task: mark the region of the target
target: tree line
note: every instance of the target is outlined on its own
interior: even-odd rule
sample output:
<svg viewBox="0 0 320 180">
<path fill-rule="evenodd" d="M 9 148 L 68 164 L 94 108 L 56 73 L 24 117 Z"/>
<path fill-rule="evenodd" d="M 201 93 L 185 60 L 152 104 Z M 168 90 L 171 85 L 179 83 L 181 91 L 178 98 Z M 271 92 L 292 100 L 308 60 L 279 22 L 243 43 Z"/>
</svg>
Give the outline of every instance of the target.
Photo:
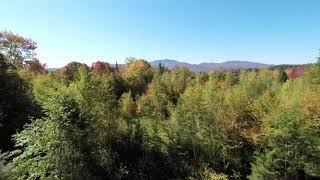
<svg viewBox="0 0 320 180">
<path fill-rule="evenodd" d="M 38 60 L 35 52 L 37 44 L 30 39 L 8 32 L 0 32 L 0 148 L 2 152 L 0 156 L 0 179 L 221 179 L 308 179 L 320 177 L 320 58 L 297 77 L 290 80 L 284 68 L 262 69 L 255 71 L 194 73 L 185 68 L 166 69 L 163 65 L 153 67 L 144 59 L 128 58 L 126 67 L 111 66 L 108 62 L 97 61 L 90 66 L 77 62 L 71 62 L 64 67 L 53 72 L 48 72 L 45 65 Z"/>
</svg>

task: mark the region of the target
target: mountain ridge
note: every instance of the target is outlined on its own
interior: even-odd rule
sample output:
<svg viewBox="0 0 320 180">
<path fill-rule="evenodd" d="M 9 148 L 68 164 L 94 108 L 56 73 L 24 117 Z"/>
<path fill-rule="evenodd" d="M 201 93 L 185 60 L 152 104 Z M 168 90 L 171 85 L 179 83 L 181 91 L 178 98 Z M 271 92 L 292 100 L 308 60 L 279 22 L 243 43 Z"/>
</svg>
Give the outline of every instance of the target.
<svg viewBox="0 0 320 180">
<path fill-rule="evenodd" d="M 159 65 L 160 63 L 164 66 L 169 69 L 172 69 L 176 67 L 185 67 L 191 70 L 192 71 L 198 72 L 219 71 L 225 70 L 242 69 L 250 69 L 267 68 L 273 65 L 269 64 L 265 64 L 256 62 L 246 61 L 227 61 L 219 63 L 213 62 L 205 62 L 197 64 L 193 64 L 179 61 L 170 59 L 162 59 L 158 60 L 150 61 L 149 63 L 154 66 Z"/>
<path fill-rule="evenodd" d="M 169 69 L 172 69 L 178 67 L 185 67 L 192 71 L 197 72 L 222 71 L 225 70 L 252 69 L 267 68 L 274 66 L 275 65 L 255 62 L 249 61 L 227 61 L 219 63 L 217 62 L 202 62 L 198 64 L 194 64 L 176 60 L 170 59 L 162 59 L 158 60 L 148 61 L 153 67 L 157 67 L 160 63 L 165 67 Z M 48 68 L 48 71 L 54 71 L 60 68 Z M 126 64 L 118 64 L 118 66 L 123 67 L 127 66 L 126 65 Z M 115 63 L 110 65 L 115 66 Z"/>
</svg>

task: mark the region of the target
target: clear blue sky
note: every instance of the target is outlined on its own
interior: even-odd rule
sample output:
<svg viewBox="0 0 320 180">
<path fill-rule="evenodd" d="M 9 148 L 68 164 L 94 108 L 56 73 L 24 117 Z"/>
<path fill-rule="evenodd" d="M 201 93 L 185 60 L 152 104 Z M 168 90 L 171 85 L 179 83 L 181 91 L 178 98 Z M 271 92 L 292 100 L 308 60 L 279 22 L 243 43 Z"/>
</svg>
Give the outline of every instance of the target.
<svg viewBox="0 0 320 180">
<path fill-rule="evenodd" d="M 31 38 L 38 43 L 39 47 L 37 51 L 41 61 L 47 63 L 49 67 L 61 67 L 71 60 L 75 60 L 89 64 L 97 60 L 103 60 L 112 63 L 123 63 L 126 57 L 144 58 L 150 60 L 169 58 L 193 63 L 208 62 L 219 62 L 233 60 L 244 60 L 275 64 L 286 63 L 305 63 L 314 62 L 320 47 L 320 0 L 191 0 L 78 0 L 0 0 L 1 7 L 0 12 L 0 30 L 9 30 L 27 37 Z"/>
</svg>

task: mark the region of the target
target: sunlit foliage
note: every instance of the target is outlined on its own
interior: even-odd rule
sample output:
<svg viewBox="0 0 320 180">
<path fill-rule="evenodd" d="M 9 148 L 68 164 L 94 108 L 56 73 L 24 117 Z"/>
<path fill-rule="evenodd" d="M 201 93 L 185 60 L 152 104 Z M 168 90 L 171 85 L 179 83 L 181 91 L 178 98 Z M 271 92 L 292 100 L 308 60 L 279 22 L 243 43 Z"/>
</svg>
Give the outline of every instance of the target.
<svg viewBox="0 0 320 180">
<path fill-rule="evenodd" d="M 145 59 L 129 59 L 126 65 L 114 68 L 106 62 L 95 62 L 90 69 L 85 63 L 71 62 L 61 69 L 53 72 L 47 72 L 44 65 L 37 60 L 34 53 L 36 45 L 32 40 L 3 31 L 0 35 L 1 52 L 0 59 L 0 179 L 214 179 L 302 179 L 320 177 L 320 61 L 298 73 L 291 69 L 277 68 L 241 71 L 229 71 L 205 73 L 201 72 L 195 73 L 185 68 L 166 69 L 163 65 L 153 67 Z M 16 49 L 10 49 L 10 45 L 15 45 Z"/>
</svg>

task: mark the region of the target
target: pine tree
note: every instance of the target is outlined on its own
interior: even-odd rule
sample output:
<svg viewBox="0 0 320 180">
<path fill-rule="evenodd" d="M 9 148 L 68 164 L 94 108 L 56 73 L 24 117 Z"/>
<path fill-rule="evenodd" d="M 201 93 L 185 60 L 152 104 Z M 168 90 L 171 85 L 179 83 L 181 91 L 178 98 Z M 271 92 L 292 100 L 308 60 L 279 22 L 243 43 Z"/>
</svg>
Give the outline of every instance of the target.
<svg viewBox="0 0 320 180">
<path fill-rule="evenodd" d="M 279 78 L 280 82 L 284 83 L 285 82 L 288 80 L 288 76 L 283 67 L 282 66 L 279 70 Z"/>
<path fill-rule="evenodd" d="M 115 71 L 118 72 L 119 72 L 119 68 L 116 60 Z"/>
</svg>

